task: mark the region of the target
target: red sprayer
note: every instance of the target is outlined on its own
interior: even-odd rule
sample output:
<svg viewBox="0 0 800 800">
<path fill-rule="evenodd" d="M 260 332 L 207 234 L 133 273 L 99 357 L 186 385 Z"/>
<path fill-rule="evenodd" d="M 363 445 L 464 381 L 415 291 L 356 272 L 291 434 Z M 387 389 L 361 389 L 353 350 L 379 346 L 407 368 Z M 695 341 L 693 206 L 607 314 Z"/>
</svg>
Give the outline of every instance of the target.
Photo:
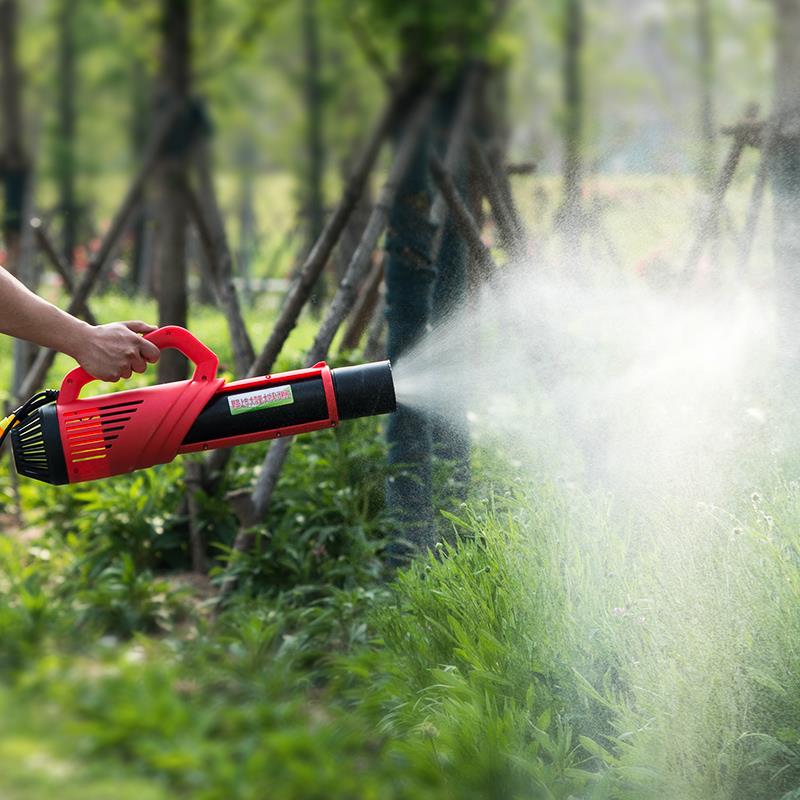
<svg viewBox="0 0 800 800">
<path fill-rule="evenodd" d="M 217 377 L 218 359 L 214 352 L 183 328 L 169 325 L 144 337 L 162 349 L 173 348 L 184 354 L 196 367 L 190 380 L 80 399 L 82 387 L 95 380 L 79 366 L 66 376 L 59 391 L 38 394 L 7 419 L 0 443 L 10 433 L 18 473 L 51 484 L 79 483 L 113 476 L 169 462 L 180 454 L 210 450 L 334 427 L 342 420 L 393 412 L 397 406 L 389 361 L 332 369 L 322 362 L 310 368 L 280 374 L 250 378 L 229 383 Z"/>
</svg>

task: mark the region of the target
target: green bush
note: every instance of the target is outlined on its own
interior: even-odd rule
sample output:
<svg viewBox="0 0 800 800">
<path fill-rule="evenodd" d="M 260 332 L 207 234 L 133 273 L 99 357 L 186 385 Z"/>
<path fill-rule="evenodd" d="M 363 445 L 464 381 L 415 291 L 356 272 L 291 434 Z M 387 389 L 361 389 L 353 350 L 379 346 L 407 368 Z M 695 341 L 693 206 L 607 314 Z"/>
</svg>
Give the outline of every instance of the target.
<svg viewBox="0 0 800 800">
<path fill-rule="evenodd" d="M 235 554 L 227 573 L 235 576 L 244 592 L 304 590 L 311 599 L 324 586 L 353 587 L 371 583 L 380 576 L 382 569 L 380 556 L 387 527 L 383 496 L 386 473 L 384 446 L 378 434 L 380 422 L 373 419 L 355 421 L 335 430 L 298 438 L 294 443 L 264 524 L 251 529 L 255 544 L 251 552 Z M 228 489 L 251 485 L 263 460 L 263 451 L 248 453 L 233 471 Z"/>
<path fill-rule="evenodd" d="M 49 564 L 51 552 L 45 548 L 33 547 L 26 549 L 23 545 L 8 538 L 0 537 L 0 674 L 19 670 L 37 655 L 49 636 L 58 631 L 61 618 L 61 608 L 57 600 L 58 571 Z"/>
</svg>

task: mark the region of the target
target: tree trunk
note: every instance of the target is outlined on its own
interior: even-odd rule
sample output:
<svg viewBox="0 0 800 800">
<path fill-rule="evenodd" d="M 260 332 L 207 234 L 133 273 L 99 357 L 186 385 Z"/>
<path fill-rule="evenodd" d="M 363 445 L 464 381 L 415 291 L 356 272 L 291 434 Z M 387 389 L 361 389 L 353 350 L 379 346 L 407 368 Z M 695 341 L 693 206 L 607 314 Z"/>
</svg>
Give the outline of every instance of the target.
<svg viewBox="0 0 800 800">
<path fill-rule="evenodd" d="M 77 8 L 77 0 L 61 0 L 58 19 L 59 35 L 59 54 L 57 83 L 58 87 L 58 138 L 56 171 L 59 190 L 59 208 L 62 220 L 62 254 L 68 264 L 72 263 L 74 250 L 78 237 L 79 214 L 76 200 L 75 181 L 76 164 L 75 141 L 76 120 L 75 105 L 76 72 L 75 67 L 75 24 L 74 19 Z"/>
<path fill-rule="evenodd" d="M 242 158 L 240 166 L 239 219 L 236 263 L 238 275 L 242 281 L 242 289 L 241 296 L 244 304 L 249 304 L 251 300 L 251 267 L 256 248 L 256 244 L 258 236 L 258 222 L 255 209 L 255 175 L 257 164 L 257 155 L 253 141 L 248 139 L 242 150 Z"/>
<path fill-rule="evenodd" d="M 778 128 L 770 157 L 774 210 L 774 247 L 778 335 L 778 342 L 786 367 L 796 376 L 800 374 L 800 337 L 797 332 L 800 319 L 800 132 L 800 48 L 796 45 L 800 40 L 800 0 L 777 0 L 774 114 L 778 120 Z"/>
<path fill-rule="evenodd" d="M 459 219 L 450 211 L 445 220 L 436 265 L 436 281 L 433 295 L 432 324 L 441 323 L 452 312 L 466 303 L 468 290 L 468 267 L 470 251 L 460 227 Z M 465 500 L 470 478 L 470 440 L 466 415 L 466 410 L 463 406 L 457 408 L 449 407 L 447 416 L 434 419 L 432 425 L 434 455 L 451 465 L 449 493 L 460 500 Z M 467 188 L 467 165 L 463 153 L 454 178 L 455 188 L 462 197 Z M 465 349 L 469 344 L 462 341 L 461 346 Z"/>
<path fill-rule="evenodd" d="M 439 149 L 445 159 L 441 172 L 433 167 L 434 178 L 440 186 L 434 208 L 444 209 L 434 250 L 436 279 L 433 290 L 431 320 L 434 325 L 443 322 L 450 313 L 465 304 L 467 298 L 469 247 L 461 231 L 461 217 L 451 211 L 454 195 L 448 192 L 452 187 L 461 197 L 467 188 L 468 140 L 474 121 L 475 101 L 482 82 L 478 72 L 470 68 L 443 96 L 440 105 L 442 128 L 446 135 L 439 141 Z M 465 501 L 470 473 L 470 443 L 465 407 L 449 407 L 447 417 L 435 417 L 431 422 L 433 454 L 450 463 L 449 495 Z M 454 185 L 448 185 L 447 179 L 451 174 Z M 441 184 L 446 184 L 446 190 L 442 191 Z"/>
<path fill-rule="evenodd" d="M 325 167 L 325 157 L 323 132 L 324 122 L 323 117 L 324 95 L 322 83 L 317 0 L 303 0 L 302 17 L 305 69 L 305 83 L 307 171 L 304 203 L 308 224 L 306 253 L 310 251 L 322 232 L 325 223 L 324 194 L 323 184 Z M 323 271 L 311 296 L 312 308 L 319 309 L 324 301 L 325 291 L 325 275 Z"/>
<path fill-rule="evenodd" d="M 183 188 L 187 181 L 190 138 L 188 106 L 190 87 L 190 0 L 162 0 L 161 23 L 162 45 L 158 105 L 162 108 L 176 102 L 182 109 L 184 124 L 178 126 L 176 135 L 170 138 L 158 168 L 159 234 L 159 247 L 157 269 L 157 284 L 159 325 L 175 324 L 183 326 L 187 325 L 187 274 L 186 251 L 187 213 Z M 161 356 L 158 372 L 160 383 L 185 379 L 187 372 L 186 360 L 173 350 L 168 350 Z"/>
<path fill-rule="evenodd" d="M 4 185 L 4 201 L 2 221 L 2 231 L 6 254 L 5 268 L 16 275 L 18 261 L 24 209 L 26 186 L 28 178 L 28 163 L 24 147 L 23 124 L 21 101 L 21 78 L 16 59 L 17 37 L 17 0 L 0 0 L 0 112 L 2 116 L 2 148 L 0 152 L 0 169 Z"/>
<path fill-rule="evenodd" d="M 710 0 L 696 0 L 696 26 L 698 50 L 699 112 L 699 130 L 701 146 L 698 168 L 700 184 L 705 187 L 709 187 L 713 181 L 715 160 L 716 134 L 715 113 L 713 93 L 714 75 L 714 54 Z"/>
<path fill-rule="evenodd" d="M 152 121 L 152 116 L 148 101 L 149 83 L 144 63 L 138 58 L 133 61 L 131 72 L 131 113 L 129 127 L 130 135 L 129 144 L 134 163 L 140 160 L 148 142 L 148 131 Z M 151 268 L 150 259 L 152 255 L 152 224 L 149 218 L 147 198 L 143 195 L 131 229 L 132 241 L 131 248 L 129 281 L 132 289 L 139 291 L 145 289 L 149 295 L 153 286 L 147 274 Z"/>
<path fill-rule="evenodd" d="M 447 200 L 439 193 L 433 202 L 429 166 L 435 145 L 444 154 L 444 167 L 465 179 L 464 167 L 479 75 L 472 68 L 438 98 L 435 138 L 429 135 L 422 139 L 398 193 L 390 216 L 386 244 L 387 355 L 395 362 L 423 336 L 432 317 L 440 320 L 466 297 L 467 284 L 465 243 L 458 231 L 458 220 L 447 212 Z M 464 491 L 468 474 L 469 447 L 463 410 L 449 409 L 453 422 L 451 427 L 432 421 L 425 412 L 401 405 L 388 421 L 387 432 L 391 473 L 387 489 L 387 504 L 393 517 L 399 521 L 406 543 L 396 541 L 392 556 L 396 562 L 408 556 L 407 544 L 417 551 L 432 547 L 437 539 L 433 515 L 432 456 L 434 439 L 441 455 L 456 462 L 456 494 Z M 437 269 L 440 265 L 445 272 L 437 280 Z"/>
<path fill-rule="evenodd" d="M 424 135 L 417 146 L 410 166 L 401 182 L 389 216 L 385 250 L 386 314 L 388 322 L 387 357 L 395 363 L 423 334 L 431 311 L 433 287 L 436 275 L 430 256 L 436 227 L 429 221 L 432 201 L 428 164 L 431 153 L 431 135 Z M 392 558 L 399 563 L 409 555 L 407 544 L 414 550 L 425 550 L 435 544 L 435 531 L 433 515 L 431 454 L 432 442 L 430 421 L 424 412 L 401 405 L 387 423 L 390 475 L 387 490 L 387 507 L 400 524 L 399 532 L 408 542 L 395 542 Z"/>
<path fill-rule="evenodd" d="M 583 94 L 582 55 L 584 36 L 584 23 L 583 0 L 566 0 L 564 5 L 563 30 L 563 47 L 564 59 L 563 66 L 564 118 L 564 160 L 563 164 L 564 198 L 560 221 L 570 257 L 575 257 L 579 255 L 582 232 L 581 190 L 583 175 L 582 140 L 583 134 Z"/>
</svg>

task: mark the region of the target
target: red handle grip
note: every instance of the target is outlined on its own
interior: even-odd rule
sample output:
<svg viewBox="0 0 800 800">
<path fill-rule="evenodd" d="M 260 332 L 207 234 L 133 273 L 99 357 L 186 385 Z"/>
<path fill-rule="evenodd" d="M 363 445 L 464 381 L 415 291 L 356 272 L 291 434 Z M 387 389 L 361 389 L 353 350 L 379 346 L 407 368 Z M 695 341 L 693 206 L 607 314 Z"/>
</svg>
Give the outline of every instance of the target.
<svg viewBox="0 0 800 800">
<path fill-rule="evenodd" d="M 187 330 L 178 326 L 165 326 L 143 337 L 161 349 L 176 349 L 196 365 L 192 381 L 210 381 L 215 379 L 219 361 L 216 354 Z M 82 367 L 77 367 L 67 374 L 62 384 L 59 394 L 59 403 L 66 404 L 76 400 L 84 386 L 98 379 L 92 376 Z"/>
</svg>

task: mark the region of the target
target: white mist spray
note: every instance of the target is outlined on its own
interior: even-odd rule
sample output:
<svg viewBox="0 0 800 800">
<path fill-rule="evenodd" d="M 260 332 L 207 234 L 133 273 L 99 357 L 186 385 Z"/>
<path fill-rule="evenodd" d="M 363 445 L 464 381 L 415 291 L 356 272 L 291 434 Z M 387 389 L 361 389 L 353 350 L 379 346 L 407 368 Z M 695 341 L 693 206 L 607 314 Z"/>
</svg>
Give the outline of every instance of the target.
<svg viewBox="0 0 800 800">
<path fill-rule="evenodd" d="M 759 477 L 752 453 L 769 451 L 774 389 L 770 382 L 773 318 L 769 303 L 746 287 L 703 293 L 657 289 L 632 280 L 588 287 L 577 282 L 536 277 L 532 267 L 514 270 L 433 330 L 394 366 L 398 401 L 445 417 L 454 409 L 466 408 L 475 439 L 502 449 L 520 473 L 531 475 L 532 509 L 549 502 L 547 490 L 539 497 L 535 485 L 566 477 L 564 517 L 555 516 L 558 531 L 531 531 L 531 543 L 557 538 L 559 567 L 569 599 L 569 624 L 577 643 L 574 667 L 593 671 L 602 692 L 610 653 L 630 692 L 619 722 L 639 746 L 624 750 L 632 765 L 661 776 L 649 797 L 726 798 L 735 796 L 734 790 L 709 793 L 716 779 L 706 767 L 722 751 L 729 754 L 741 746 L 753 701 L 740 677 L 742 643 L 756 639 L 766 622 L 751 610 L 769 608 L 762 597 L 772 589 L 735 556 L 752 552 L 739 543 L 740 524 L 719 506 L 733 507 L 751 493 Z"/>
<path fill-rule="evenodd" d="M 457 311 L 434 329 L 394 366 L 398 401 L 445 417 L 451 408 L 465 407 L 477 436 L 490 434 L 517 455 L 547 450 L 561 473 L 581 469 L 587 477 L 624 493 L 646 483 L 648 491 L 673 489 L 681 482 L 713 484 L 724 462 L 745 438 L 757 434 L 768 408 L 756 378 L 769 350 L 770 314 L 755 294 L 744 288 L 699 298 L 633 284 L 588 288 L 576 282 L 536 279 L 531 268 L 515 270 L 495 286 L 485 288 L 473 304 Z"/>
</svg>

